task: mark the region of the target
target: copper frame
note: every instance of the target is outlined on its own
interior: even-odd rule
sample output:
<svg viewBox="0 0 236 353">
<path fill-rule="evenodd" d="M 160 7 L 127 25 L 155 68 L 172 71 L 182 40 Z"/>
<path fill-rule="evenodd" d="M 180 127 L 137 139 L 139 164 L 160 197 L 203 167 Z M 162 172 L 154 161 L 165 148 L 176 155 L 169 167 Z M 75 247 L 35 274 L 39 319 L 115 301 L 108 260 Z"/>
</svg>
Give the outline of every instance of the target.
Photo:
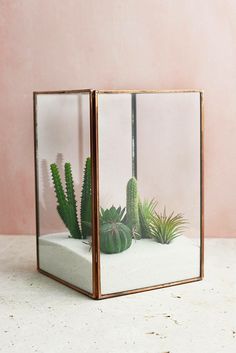
<svg viewBox="0 0 236 353">
<path fill-rule="evenodd" d="M 147 291 L 173 286 L 190 283 L 202 280 L 204 276 L 204 114 L 203 91 L 194 89 L 172 90 L 106 90 L 84 89 L 78 90 L 48 91 L 39 91 L 33 92 L 34 130 L 34 159 L 35 181 L 35 197 L 36 219 L 36 233 L 37 271 L 73 289 L 94 299 L 102 299 L 125 295 Z M 102 93 L 106 94 L 135 93 L 143 94 L 148 93 L 189 93 L 191 92 L 200 93 L 200 267 L 199 276 L 187 279 L 135 289 L 112 293 L 104 294 L 101 293 L 100 268 L 100 251 L 99 228 L 99 170 L 98 125 L 98 94 Z M 38 240 L 40 233 L 38 198 L 38 177 L 37 154 L 37 95 L 42 94 L 75 94 L 77 93 L 88 93 L 90 98 L 90 144 L 92 167 L 92 269 L 93 293 L 88 292 L 57 277 L 41 269 L 39 263 L 39 245 Z"/>
</svg>

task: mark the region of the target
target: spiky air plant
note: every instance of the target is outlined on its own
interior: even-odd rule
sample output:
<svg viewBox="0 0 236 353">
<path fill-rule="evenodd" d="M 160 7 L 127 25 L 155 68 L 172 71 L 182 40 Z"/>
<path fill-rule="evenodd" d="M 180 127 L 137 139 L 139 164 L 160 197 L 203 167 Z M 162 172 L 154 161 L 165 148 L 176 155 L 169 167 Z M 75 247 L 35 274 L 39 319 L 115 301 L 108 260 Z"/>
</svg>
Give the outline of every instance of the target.
<svg viewBox="0 0 236 353">
<path fill-rule="evenodd" d="M 163 212 L 164 213 L 159 214 L 155 213 L 152 218 L 150 225 L 151 234 L 154 239 L 158 242 L 162 244 L 170 244 L 173 240 L 181 235 L 186 227 L 187 222 L 180 213 L 175 215 L 174 212 L 167 216 L 165 208 Z"/>
<path fill-rule="evenodd" d="M 110 254 L 119 253 L 127 249 L 131 246 L 132 242 L 132 237 L 130 229 L 126 225 L 122 223 L 124 218 L 124 214 L 125 210 L 120 207 L 116 208 L 113 206 L 109 209 L 105 209 L 101 208 L 100 215 L 100 248 L 103 253 Z"/>
<path fill-rule="evenodd" d="M 65 173 L 66 193 L 63 188 L 59 171 L 58 166 L 54 163 L 50 165 L 50 166 L 55 192 L 57 199 L 57 209 L 58 213 L 65 225 L 68 229 L 70 233 L 71 237 L 81 239 L 82 236 L 78 221 L 77 212 L 76 202 L 74 190 L 74 185 L 71 168 L 71 164 L 66 162 L 64 167 Z"/>
<path fill-rule="evenodd" d="M 150 224 L 155 214 L 155 210 L 157 206 L 157 201 L 154 199 L 150 200 L 152 201 L 144 200 L 142 203 L 140 199 L 139 202 L 138 207 L 139 213 L 140 229 L 141 237 L 144 238 L 149 238 L 151 237 L 151 233 Z"/>
</svg>

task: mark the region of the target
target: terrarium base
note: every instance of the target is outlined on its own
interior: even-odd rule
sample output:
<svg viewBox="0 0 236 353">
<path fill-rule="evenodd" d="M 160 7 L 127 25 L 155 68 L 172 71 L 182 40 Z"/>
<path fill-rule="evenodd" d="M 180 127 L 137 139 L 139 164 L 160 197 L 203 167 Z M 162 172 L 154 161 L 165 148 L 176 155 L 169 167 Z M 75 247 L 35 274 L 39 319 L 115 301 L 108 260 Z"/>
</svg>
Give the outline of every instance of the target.
<svg viewBox="0 0 236 353">
<path fill-rule="evenodd" d="M 39 265 L 41 269 L 73 285 L 91 293 L 92 291 L 92 251 L 89 245 L 85 244 L 86 240 L 73 239 L 68 237 L 68 233 L 55 233 L 57 234 L 44 235 L 39 237 Z"/>
<path fill-rule="evenodd" d="M 200 276 L 199 275 L 200 267 L 200 248 L 198 240 L 182 236 L 175 239 L 171 244 L 165 245 L 160 244 L 150 239 L 133 240 L 131 247 L 122 253 L 109 255 L 101 253 L 101 288 L 102 294 L 117 292 L 172 282 Z M 68 238 L 68 233 L 60 233 L 39 236 L 39 264 L 41 269 L 88 292 L 92 292 L 92 251 L 89 245 L 85 244 L 86 240 L 81 240 Z"/>
</svg>

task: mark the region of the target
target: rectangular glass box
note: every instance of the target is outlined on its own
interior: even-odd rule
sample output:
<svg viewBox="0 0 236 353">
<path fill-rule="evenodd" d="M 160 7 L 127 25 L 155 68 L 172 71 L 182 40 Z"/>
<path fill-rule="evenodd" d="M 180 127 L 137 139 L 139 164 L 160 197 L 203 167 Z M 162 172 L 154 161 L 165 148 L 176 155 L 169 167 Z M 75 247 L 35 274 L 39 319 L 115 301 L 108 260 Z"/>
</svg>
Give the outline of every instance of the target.
<svg viewBox="0 0 236 353">
<path fill-rule="evenodd" d="M 203 232 L 203 92 L 196 90 L 163 91 L 131 90 L 100 90 L 86 89 L 69 91 L 34 92 L 35 161 L 37 251 L 37 265 L 38 271 L 95 299 L 99 299 L 144 291 L 197 281 L 203 279 L 203 255 L 204 251 Z"/>
</svg>

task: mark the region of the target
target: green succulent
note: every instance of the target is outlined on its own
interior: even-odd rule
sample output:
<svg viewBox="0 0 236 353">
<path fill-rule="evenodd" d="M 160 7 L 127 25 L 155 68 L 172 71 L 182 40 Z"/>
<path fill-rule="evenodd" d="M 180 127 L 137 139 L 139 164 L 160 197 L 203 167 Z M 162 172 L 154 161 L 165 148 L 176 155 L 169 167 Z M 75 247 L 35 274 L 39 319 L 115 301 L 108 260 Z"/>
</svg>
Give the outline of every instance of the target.
<svg viewBox="0 0 236 353">
<path fill-rule="evenodd" d="M 132 237 L 130 229 L 123 223 L 124 219 L 125 208 L 118 207 L 112 206 L 111 208 L 105 209 L 101 208 L 100 213 L 100 248 L 103 253 L 110 254 L 122 252 L 130 247 L 132 242 Z"/>
<path fill-rule="evenodd" d="M 100 248 L 103 253 L 110 254 L 119 253 L 124 251 L 130 247 L 132 243 L 132 235 L 130 229 L 124 224 L 120 222 L 110 222 L 106 223 L 103 223 L 100 227 Z"/>
<path fill-rule="evenodd" d="M 122 209 L 120 206 L 117 208 L 113 206 L 111 208 L 107 209 L 105 209 L 101 208 L 100 213 L 100 222 L 101 224 L 108 223 L 114 223 L 112 222 L 118 223 L 122 223 L 124 218 L 125 208 Z"/>
<path fill-rule="evenodd" d="M 155 209 L 157 206 L 157 201 L 154 199 L 150 200 L 152 201 L 144 200 L 142 203 L 139 199 L 138 211 L 139 210 L 140 231 L 142 239 L 143 238 L 149 238 L 151 237 L 151 233 L 150 224 L 155 214 Z"/>
<path fill-rule="evenodd" d="M 166 214 L 166 210 L 164 209 L 163 213 L 159 214 L 155 213 L 152 217 L 152 219 L 150 225 L 151 234 L 154 239 L 158 242 L 162 244 L 168 244 L 172 242 L 173 240 L 181 235 L 185 228 L 186 223 L 187 223 L 182 214 L 176 214 L 175 216 L 173 211 L 168 217 Z"/>
</svg>

